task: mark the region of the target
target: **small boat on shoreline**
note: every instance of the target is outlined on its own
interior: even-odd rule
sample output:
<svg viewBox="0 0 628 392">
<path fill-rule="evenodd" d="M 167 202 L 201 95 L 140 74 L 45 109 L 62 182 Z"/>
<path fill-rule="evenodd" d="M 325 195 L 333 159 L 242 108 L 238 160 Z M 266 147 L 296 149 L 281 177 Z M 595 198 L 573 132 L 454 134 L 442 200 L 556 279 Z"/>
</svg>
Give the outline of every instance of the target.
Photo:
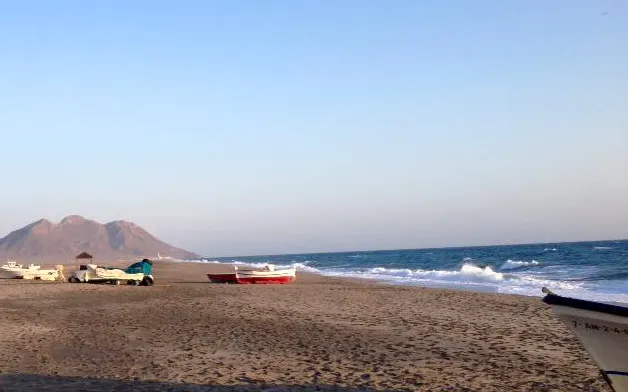
<svg viewBox="0 0 628 392">
<path fill-rule="evenodd" d="M 259 269 L 234 266 L 234 272 L 220 273 L 215 273 L 207 274 L 210 282 L 215 283 L 259 284 L 282 284 L 291 282 L 296 280 L 296 269 L 295 267 L 284 269 L 275 269 L 273 265 L 267 265 L 264 267 Z"/>
<path fill-rule="evenodd" d="M 542 292 L 546 294 L 542 301 L 552 307 L 553 314 L 575 334 L 598 366 L 605 380 L 615 392 L 628 392 L 628 307 L 559 296 L 544 287 Z"/>
<path fill-rule="evenodd" d="M 23 267 L 23 265 L 11 260 L 8 260 L 5 264 L 0 267 L 0 275 L 3 277 L 7 277 L 11 275 L 6 273 L 7 272 L 24 268 Z"/>
<path fill-rule="evenodd" d="M 26 268 L 14 261 L 8 261 L 6 264 L 0 267 L 0 276 L 4 278 L 11 279 L 41 280 L 46 280 L 55 281 L 59 276 L 59 271 L 56 269 L 41 269 L 40 265 L 31 264 Z"/>
<path fill-rule="evenodd" d="M 215 273 L 211 273 L 207 274 L 208 277 L 211 283 L 234 283 L 232 284 L 238 283 L 237 280 L 236 272 L 239 268 L 237 266 L 233 266 L 235 270 L 231 272 Z M 240 271 L 261 270 L 274 270 L 274 266 L 270 265 L 265 265 L 267 266 L 257 268 L 253 267 L 240 267 L 239 269 Z"/>
<path fill-rule="evenodd" d="M 296 268 L 294 267 L 286 269 L 282 269 L 276 270 L 272 269 L 266 270 L 239 270 L 236 266 L 236 281 L 240 284 L 283 284 L 291 282 L 296 279 Z"/>
<path fill-rule="evenodd" d="M 227 273 L 215 273 L 207 274 L 207 276 L 211 283 L 237 283 L 236 275 L 235 272 L 231 272 Z"/>
</svg>

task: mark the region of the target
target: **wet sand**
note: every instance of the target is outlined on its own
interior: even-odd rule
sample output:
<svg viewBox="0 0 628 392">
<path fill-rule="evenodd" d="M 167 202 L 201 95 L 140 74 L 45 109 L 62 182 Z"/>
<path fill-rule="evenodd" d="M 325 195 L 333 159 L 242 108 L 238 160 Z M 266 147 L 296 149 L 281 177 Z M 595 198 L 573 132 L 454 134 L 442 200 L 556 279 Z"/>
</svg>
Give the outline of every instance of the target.
<svg viewBox="0 0 628 392">
<path fill-rule="evenodd" d="M 285 285 L 232 285 L 207 283 L 205 273 L 225 266 L 154 262 L 155 287 L 141 287 L 0 280 L 0 390 L 5 391 L 150 391 L 164 390 L 175 391 L 282 391 L 286 390 L 383 391 L 411 390 L 418 391 L 609 391 L 594 364 L 573 335 L 550 315 L 550 309 L 537 298 L 374 284 L 367 282 L 298 274 L 298 282 Z"/>
</svg>

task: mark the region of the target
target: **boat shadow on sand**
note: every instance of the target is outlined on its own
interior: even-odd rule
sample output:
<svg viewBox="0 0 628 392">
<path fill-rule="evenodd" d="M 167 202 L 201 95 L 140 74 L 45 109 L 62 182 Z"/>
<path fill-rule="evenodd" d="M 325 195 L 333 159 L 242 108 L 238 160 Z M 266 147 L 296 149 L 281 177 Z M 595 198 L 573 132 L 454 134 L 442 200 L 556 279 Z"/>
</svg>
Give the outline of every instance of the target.
<svg viewBox="0 0 628 392">
<path fill-rule="evenodd" d="M 41 391 L 53 392 L 58 391 L 68 392 L 125 391 L 160 391 L 177 392 L 181 391 L 198 392 L 202 391 L 223 392 L 239 392 L 250 391 L 254 392 L 291 391 L 304 392 L 308 391 L 369 392 L 399 392 L 408 390 L 390 389 L 378 389 L 367 387 L 346 387 L 321 384 L 299 385 L 280 385 L 264 383 L 247 383 L 243 380 L 244 384 L 227 386 L 221 385 L 209 385 L 169 382 L 103 379 L 46 375 L 26 374 L 15 373 L 11 374 L 0 374 L 0 390 L 4 392 Z M 448 391 L 452 389 L 441 389 Z"/>
</svg>

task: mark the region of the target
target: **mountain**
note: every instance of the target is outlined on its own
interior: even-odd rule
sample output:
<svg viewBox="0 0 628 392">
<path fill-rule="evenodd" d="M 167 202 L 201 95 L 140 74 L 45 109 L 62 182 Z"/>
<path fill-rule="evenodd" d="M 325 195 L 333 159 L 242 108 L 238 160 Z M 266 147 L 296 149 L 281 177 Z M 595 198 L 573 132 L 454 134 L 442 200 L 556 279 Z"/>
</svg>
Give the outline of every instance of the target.
<svg viewBox="0 0 628 392">
<path fill-rule="evenodd" d="M 78 215 L 66 216 L 61 222 L 56 224 L 44 219 L 39 220 L 12 232 L 0 240 L 0 262 L 9 259 L 23 261 L 54 261 L 63 262 L 74 259 L 78 254 L 84 251 L 90 253 L 94 258 L 94 262 L 145 257 L 154 258 L 159 255 L 176 258 L 198 258 L 196 254 L 173 246 L 161 241 L 134 223 L 122 220 L 101 224 Z"/>
</svg>

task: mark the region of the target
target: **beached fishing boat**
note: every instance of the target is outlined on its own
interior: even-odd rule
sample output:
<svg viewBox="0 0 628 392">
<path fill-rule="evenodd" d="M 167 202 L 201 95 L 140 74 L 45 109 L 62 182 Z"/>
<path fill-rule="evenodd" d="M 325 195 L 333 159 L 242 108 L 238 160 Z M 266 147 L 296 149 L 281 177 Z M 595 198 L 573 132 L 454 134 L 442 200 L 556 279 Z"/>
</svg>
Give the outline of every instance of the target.
<svg viewBox="0 0 628 392">
<path fill-rule="evenodd" d="M 236 266 L 234 266 L 234 270 L 230 272 L 214 273 L 210 273 L 206 274 L 209 279 L 211 283 L 238 283 L 237 280 L 236 273 L 235 271 L 239 268 Z M 269 264 L 263 267 L 239 267 L 240 271 L 261 270 L 263 271 L 274 270 L 274 266 Z"/>
<path fill-rule="evenodd" d="M 5 278 L 11 278 L 15 275 L 11 272 L 13 271 L 24 268 L 21 264 L 17 264 L 17 262 L 8 260 L 9 261 L 0 267 L 0 277 Z"/>
<path fill-rule="evenodd" d="M 546 295 L 542 300 L 547 304 L 551 305 L 554 315 L 570 329 L 574 332 L 600 369 L 605 379 L 615 392 L 628 392 L 628 307 L 578 299 L 563 297 L 555 294 L 546 288 L 542 289 Z"/>
<path fill-rule="evenodd" d="M 237 283 L 242 284 L 282 284 L 291 282 L 296 279 L 296 268 L 294 267 L 286 269 L 280 269 L 276 270 L 273 268 L 266 270 L 241 270 L 236 266 L 235 274 Z"/>
<path fill-rule="evenodd" d="M 232 272 L 207 274 L 207 275 L 211 283 L 227 283 L 250 284 L 281 284 L 290 282 L 296 279 L 296 268 L 280 269 L 276 270 L 272 264 L 269 264 L 261 268 L 243 267 L 234 266 L 234 271 Z"/>
<path fill-rule="evenodd" d="M 215 273 L 207 274 L 208 278 L 211 283 L 237 283 L 236 275 L 235 272 L 230 272 L 226 273 Z"/>
<path fill-rule="evenodd" d="M 0 276 L 4 278 L 11 279 L 41 280 L 48 280 L 52 281 L 57 279 L 59 276 L 59 271 L 56 269 L 41 269 L 40 265 L 31 264 L 26 268 L 14 261 L 9 261 L 0 268 Z"/>
</svg>

